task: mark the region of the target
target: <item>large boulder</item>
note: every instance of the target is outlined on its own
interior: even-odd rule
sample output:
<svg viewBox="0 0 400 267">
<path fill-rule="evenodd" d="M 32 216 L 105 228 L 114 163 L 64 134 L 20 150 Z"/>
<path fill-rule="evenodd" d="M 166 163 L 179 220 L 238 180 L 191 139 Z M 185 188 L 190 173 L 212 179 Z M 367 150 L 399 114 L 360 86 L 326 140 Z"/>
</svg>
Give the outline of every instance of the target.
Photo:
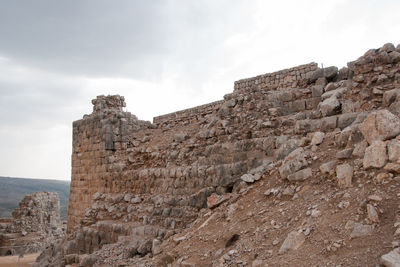
<svg viewBox="0 0 400 267">
<path fill-rule="evenodd" d="M 371 144 L 375 141 L 382 141 L 390 139 L 400 134 L 400 118 L 395 115 L 387 110 L 383 109 L 385 110 L 380 110 L 372 113 L 359 125 L 359 129 L 369 144 Z"/>
<path fill-rule="evenodd" d="M 331 96 L 319 104 L 319 110 L 320 110 L 322 115 L 325 116 L 329 116 L 337 114 L 341 109 L 341 105 L 336 96 Z"/>
<path fill-rule="evenodd" d="M 380 168 L 384 167 L 386 163 L 388 158 L 386 148 L 386 143 L 382 141 L 374 141 L 370 146 L 366 148 L 364 157 L 363 162 L 363 166 L 365 169 L 374 168 Z"/>
<path fill-rule="evenodd" d="M 324 77 L 328 79 L 329 80 L 335 78 L 335 77 L 338 73 L 338 68 L 334 66 L 330 66 L 332 67 L 328 67 L 323 69 L 324 73 Z"/>
</svg>

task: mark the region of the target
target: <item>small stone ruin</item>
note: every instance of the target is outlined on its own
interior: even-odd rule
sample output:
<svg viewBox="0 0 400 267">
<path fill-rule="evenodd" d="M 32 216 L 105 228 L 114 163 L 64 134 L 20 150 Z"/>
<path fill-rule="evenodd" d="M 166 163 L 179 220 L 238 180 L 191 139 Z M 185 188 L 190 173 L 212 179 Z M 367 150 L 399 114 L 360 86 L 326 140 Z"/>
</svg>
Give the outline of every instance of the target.
<svg viewBox="0 0 400 267">
<path fill-rule="evenodd" d="M 14 210 L 12 214 L 13 218 L 0 218 L 0 248 L 0 256 L 31 253 L 41 251 L 52 241 L 64 237 L 64 231 L 60 217 L 60 206 L 58 194 L 54 192 L 37 192 L 30 195 L 26 195 L 23 200 L 19 203 L 19 207 Z"/>
</svg>

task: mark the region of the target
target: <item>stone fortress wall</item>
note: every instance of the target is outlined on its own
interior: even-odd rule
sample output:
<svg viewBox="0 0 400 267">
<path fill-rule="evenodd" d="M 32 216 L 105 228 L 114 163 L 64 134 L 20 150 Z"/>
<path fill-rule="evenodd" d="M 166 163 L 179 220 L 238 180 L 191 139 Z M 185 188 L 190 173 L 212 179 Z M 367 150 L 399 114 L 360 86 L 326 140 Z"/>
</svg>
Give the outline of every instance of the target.
<svg viewBox="0 0 400 267">
<path fill-rule="evenodd" d="M 293 88 L 300 87 L 307 84 L 315 73 L 318 68 L 317 63 L 310 63 L 288 69 L 244 79 L 239 80 L 234 82 L 234 92 L 241 91 L 249 91 L 255 88 L 259 90 L 275 90 L 281 88 Z M 166 124 L 176 122 L 190 122 L 191 119 L 209 114 L 220 107 L 224 100 L 221 100 L 187 109 L 155 117 L 152 122 L 158 125 L 164 123 Z"/>
<path fill-rule="evenodd" d="M 291 88 L 299 87 L 303 86 L 307 84 L 311 77 L 318 68 L 317 63 L 312 63 L 306 64 L 283 70 L 271 73 L 269 73 L 245 79 L 242 79 L 234 82 L 234 91 L 243 90 L 248 90 L 256 87 L 259 89 L 270 89 L 268 90 L 279 88 Z"/>
<path fill-rule="evenodd" d="M 291 152 L 304 144 L 306 135 L 315 131 L 329 132 L 338 129 L 343 132 L 337 143 L 359 142 L 358 123 L 362 121 L 371 110 L 385 107 L 398 116 L 400 109 L 400 89 L 396 89 L 400 83 L 400 47 L 387 44 L 381 48 L 370 50 L 357 60 L 349 63 L 347 67 L 340 70 L 336 67 L 320 68 L 314 63 L 235 82 L 233 93 L 224 96 L 224 100 L 154 118 L 154 123 L 139 120 L 133 115 L 122 110 L 125 105 L 124 98 L 120 96 L 100 96 L 93 100 L 93 113 L 73 123 L 73 146 L 71 188 L 68 213 L 68 230 L 70 242 L 67 254 L 91 253 L 105 244 L 115 242 L 123 236 L 135 236 L 136 240 L 145 240 L 137 250 L 139 254 L 146 254 L 152 246 L 148 244 L 149 240 L 161 240 L 194 221 L 199 210 L 207 206 L 207 198 L 214 193 L 220 195 L 239 190 L 243 184 L 243 175 L 249 175 L 255 179 L 268 172 L 276 162 L 282 160 Z M 294 181 L 312 170 L 306 169 L 295 173 L 287 172 L 283 178 Z"/>
</svg>

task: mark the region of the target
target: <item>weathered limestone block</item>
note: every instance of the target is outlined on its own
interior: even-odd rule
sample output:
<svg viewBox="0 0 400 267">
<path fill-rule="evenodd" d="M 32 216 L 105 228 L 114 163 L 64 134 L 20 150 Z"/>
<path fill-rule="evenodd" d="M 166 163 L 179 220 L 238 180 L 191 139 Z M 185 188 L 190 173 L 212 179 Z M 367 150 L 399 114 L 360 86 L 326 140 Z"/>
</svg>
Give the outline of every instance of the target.
<svg viewBox="0 0 400 267">
<path fill-rule="evenodd" d="M 386 143 L 382 141 L 374 141 L 370 146 L 366 148 L 363 161 L 363 166 L 365 169 L 374 168 L 382 168 L 386 164 L 388 156 L 387 155 L 386 147 Z"/>
<path fill-rule="evenodd" d="M 338 165 L 336 168 L 336 170 L 338 182 L 339 187 L 346 188 L 351 186 L 353 174 L 353 167 L 350 165 L 346 163 L 344 164 Z"/>
<path fill-rule="evenodd" d="M 386 267 L 396 267 L 400 266 L 400 253 L 399 248 L 395 248 L 395 249 L 386 254 L 382 255 L 381 258 L 381 264 Z"/>
<path fill-rule="evenodd" d="M 332 160 L 334 161 L 330 161 L 322 164 L 321 165 L 319 168 L 321 172 L 321 173 L 325 174 L 329 174 L 334 172 L 335 169 L 334 169 L 337 164 L 337 160 Z"/>
<path fill-rule="evenodd" d="M 325 135 L 325 133 L 321 132 L 315 132 L 313 135 L 311 142 L 311 145 L 318 145 L 322 143 L 324 139 Z"/>
<path fill-rule="evenodd" d="M 291 250 L 297 250 L 305 241 L 305 237 L 303 233 L 301 232 L 295 231 L 291 231 L 293 232 L 290 232 L 284 241 L 278 252 L 279 255 L 283 254 Z"/>
<path fill-rule="evenodd" d="M 305 168 L 307 169 L 303 169 L 296 172 L 288 175 L 286 178 L 290 181 L 303 181 L 307 179 L 312 177 L 312 169 L 310 168 Z"/>
<path fill-rule="evenodd" d="M 400 134 L 400 118 L 393 114 L 387 110 L 380 110 L 370 114 L 360 125 L 359 128 L 362 133 L 370 145 L 375 141 L 380 140 L 382 141 L 390 139 Z"/>
<path fill-rule="evenodd" d="M 337 98 L 334 96 L 332 96 L 324 100 L 319 105 L 319 109 L 321 113 L 324 117 L 327 116 L 331 116 L 339 113 L 341 109 L 341 105 Z"/>
</svg>

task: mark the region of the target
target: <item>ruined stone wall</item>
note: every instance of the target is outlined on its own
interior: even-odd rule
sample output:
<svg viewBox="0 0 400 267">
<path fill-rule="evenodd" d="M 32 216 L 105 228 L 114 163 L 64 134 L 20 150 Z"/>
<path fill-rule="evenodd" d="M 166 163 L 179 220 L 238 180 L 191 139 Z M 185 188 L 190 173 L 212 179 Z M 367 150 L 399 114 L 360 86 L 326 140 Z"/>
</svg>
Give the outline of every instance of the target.
<svg viewBox="0 0 400 267">
<path fill-rule="evenodd" d="M 47 232 L 54 228 L 61 227 L 60 210 L 60 204 L 58 194 L 54 192 L 38 192 L 31 195 L 28 195 L 19 203 L 19 207 L 14 210 L 12 214 L 14 220 L 13 223 L 14 232 L 19 232 L 23 231 L 30 232 L 36 232 L 40 231 Z"/>
<path fill-rule="evenodd" d="M 199 106 L 167 114 L 159 116 L 153 118 L 153 123 L 158 125 L 162 124 L 166 124 L 189 123 L 193 120 L 197 120 L 200 118 L 212 113 L 214 110 L 218 109 L 223 102 L 223 100 L 219 100 L 221 101 L 217 101 Z"/>
<path fill-rule="evenodd" d="M 311 63 L 303 65 L 271 73 L 269 73 L 250 78 L 244 79 L 239 80 L 234 82 L 234 91 L 241 90 L 249 90 L 253 88 L 261 89 L 266 90 L 273 90 L 279 88 L 287 88 L 304 87 L 308 82 L 312 76 L 314 72 L 318 69 L 317 63 Z"/>
<path fill-rule="evenodd" d="M 361 140 L 357 125 L 367 116 L 371 102 L 378 108 L 383 104 L 392 105 L 395 113 L 400 93 L 394 88 L 398 83 L 400 57 L 396 57 L 396 49 L 385 53 L 394 59 L 389 63 L 370 63 L 368 54 L 338 71 L 337 67 L 320 68 L 314 63 L 267 75 L 236 82 L 234 92 L 225 96 L 223 100 L 206 105 L 161 116 L 154 118 L 154 124 L 139 121 L 132 114 L 121 111 L 124 104 L 123 98 L 119 96 L 101 96 L 94 100 L 94 112 L 74 124 L 71 189 L 68 222 L 68 230 L 72 233 L 75 226 L 80 226 L 69 253 L 82 253 L 93 251 L 110 242 L 114 242 L 121 236 L 134 234 L 162 238 L 172 231 L 183 228 L 194 220 L 198 211 L 207 206 L 207 197 L 214 193 L 221 194 L 241 189 L 243 175 L 257 179 L 270 170 L 273 165 L 307 142 L 306 136 L 315 131 L 329 132 L 339 128 L 344 131 L 339 136 L 337 142 L 344 145 Z M 383 89 L 370 89 L 383 73 L 387 78 L 386 83 L 379 84 Z M 290 173 L 290 179 L 300 179 L 309 172 L 301 171 Z M 374 59 L 379 52 L 382 48 L 374 51 Z M 369 63 L 373 64 L 366 70 L 362 69 Z"/>
<path fill-rule="evenodd" d="M 137 120 L 136 116 L 121 110 L 125 105 L 124 98 L 119 96 L 110 97 L 100 96 L 92 101 L 93 105 L 93 113 L 89 115 L 85 115 L 84 118 L 73 123 L 73 138 L 72 169 L 68 215 L 68 229 L 72 230 L 75 225 L 79 223 L 84 214 L 85 209 L 89 207 L 92 195 L 97 192 L 111 192 L 114 180 L 120 179 L 119 174 L 124 165 L 115 163 L 115 155 L 126 150 L 128 141 L 126 132 L 133 133 L 139 129 L 145 128 L 149 127 L 150 123 Z"/>
<path fill-rule="evenodd" d="M 13 219 L 4 219 L 0 220 L 0 248 L 0 255 L 2 256 L 14 251 L 18 251 L 22 253 L 27 252 L 32 253 L 38 251 L 47 245 L 49 241 L 55 238 L 59 238 L 64 236 L 64 234 L 60 217 L 60 204 L 58 194 L 54 192 L 37 192 L 33 194 L 26 195 L 17 208 L 12 213 Z M 18 246 L 15 248 L 12 246 Z"/>
<path fill-rule="evenodd" d="M 313 95 L 310 88 L 282 88 L 276 91 L 252 88 L 248 90 L 238 90 L 226 96 L 223 100 L 161 116 L 154 118 L 154 124 L 146 123 L 138 120 L 132 115 L 121 110 L 125 105 L 123 97 L 117 96 L 101 96 L 93 101 L 93 113 L 74 123 L 73 136 L 72 171 L 70 201 L 68 215 L 68 231 L 72 232 L 74 226 L 78 225 L 85 216 L 85 210 L 91 206 L 91 197 L 97 192 L 106 193 L 159 194 L 179 196 L 175 199 L 168 198 L 162 201 L 165 209 L 170 206 L 169 202 L 177 202 L 183 209 L 189 204 L 198 208 L 204 206 L 207 195 L 216 190 L 226 190 L 245 172 L 262 164 L 263 159 L 263 143 L 267 133 L 260 134 L 258 144 L 250 149 L 244 148 L 239 136 L 232 140 L 233 127 L 228 124 L 213 125 L 222 118 L 229 119 L 230 115 L 237 103 L 248 103 L 252 106 L 257 100 L 264 107 L 268 106 L 276 108 L 278 113 L 296 112 L 315 109 L 321 98 Z M 308 72 L 316 68 L 315 64 L 293 68 L 295 72 L 303 70 Z M 171 218 L 165 216 L 156 220 L 167 226 L 171 225 Z M 224 142 L 222 154 L 217 151 L 220 147 L 212 148 L 216 141 Z M 174 224 L 183 226 L 187 221 L 174 218 Z M 246 160 L 250 157 L 256 157 L 251 163 Z M 321 72 L 316 75 L 314 81 L 321 76 Z M 288 71 L 277 72 L 282 75 Z M 93 222 L 91 218 L 86 223 Z M 190 215 L 181 217 L 190 218 Z"/>
<path fill-rule="evenodd" d="M 371 49 L 368 51 L 361 57 L 354 61 L 348 63 L 348 67 L 354 74 L 353 79 L 356 83 L 353 89 L 354 93 L 364 100 L 370 100 L 361 107 L 365 110 L 370 110 L 382 104 L 388 107 L 395 101 L 398 94 L 397 90 L 393 91 L 389 93 L 390 90 L 398 89 L 400 85 L 400 74 L 399 70 L 400 52 L 400 47 L 395 48 L 394 45 L 389 43 L 378 49 Z M 390 109 L 392 112 L 396 113 L 397 107 L 395 103 Z M 386 97 L 382 97 L 386 92 Z"/>
</svg>

